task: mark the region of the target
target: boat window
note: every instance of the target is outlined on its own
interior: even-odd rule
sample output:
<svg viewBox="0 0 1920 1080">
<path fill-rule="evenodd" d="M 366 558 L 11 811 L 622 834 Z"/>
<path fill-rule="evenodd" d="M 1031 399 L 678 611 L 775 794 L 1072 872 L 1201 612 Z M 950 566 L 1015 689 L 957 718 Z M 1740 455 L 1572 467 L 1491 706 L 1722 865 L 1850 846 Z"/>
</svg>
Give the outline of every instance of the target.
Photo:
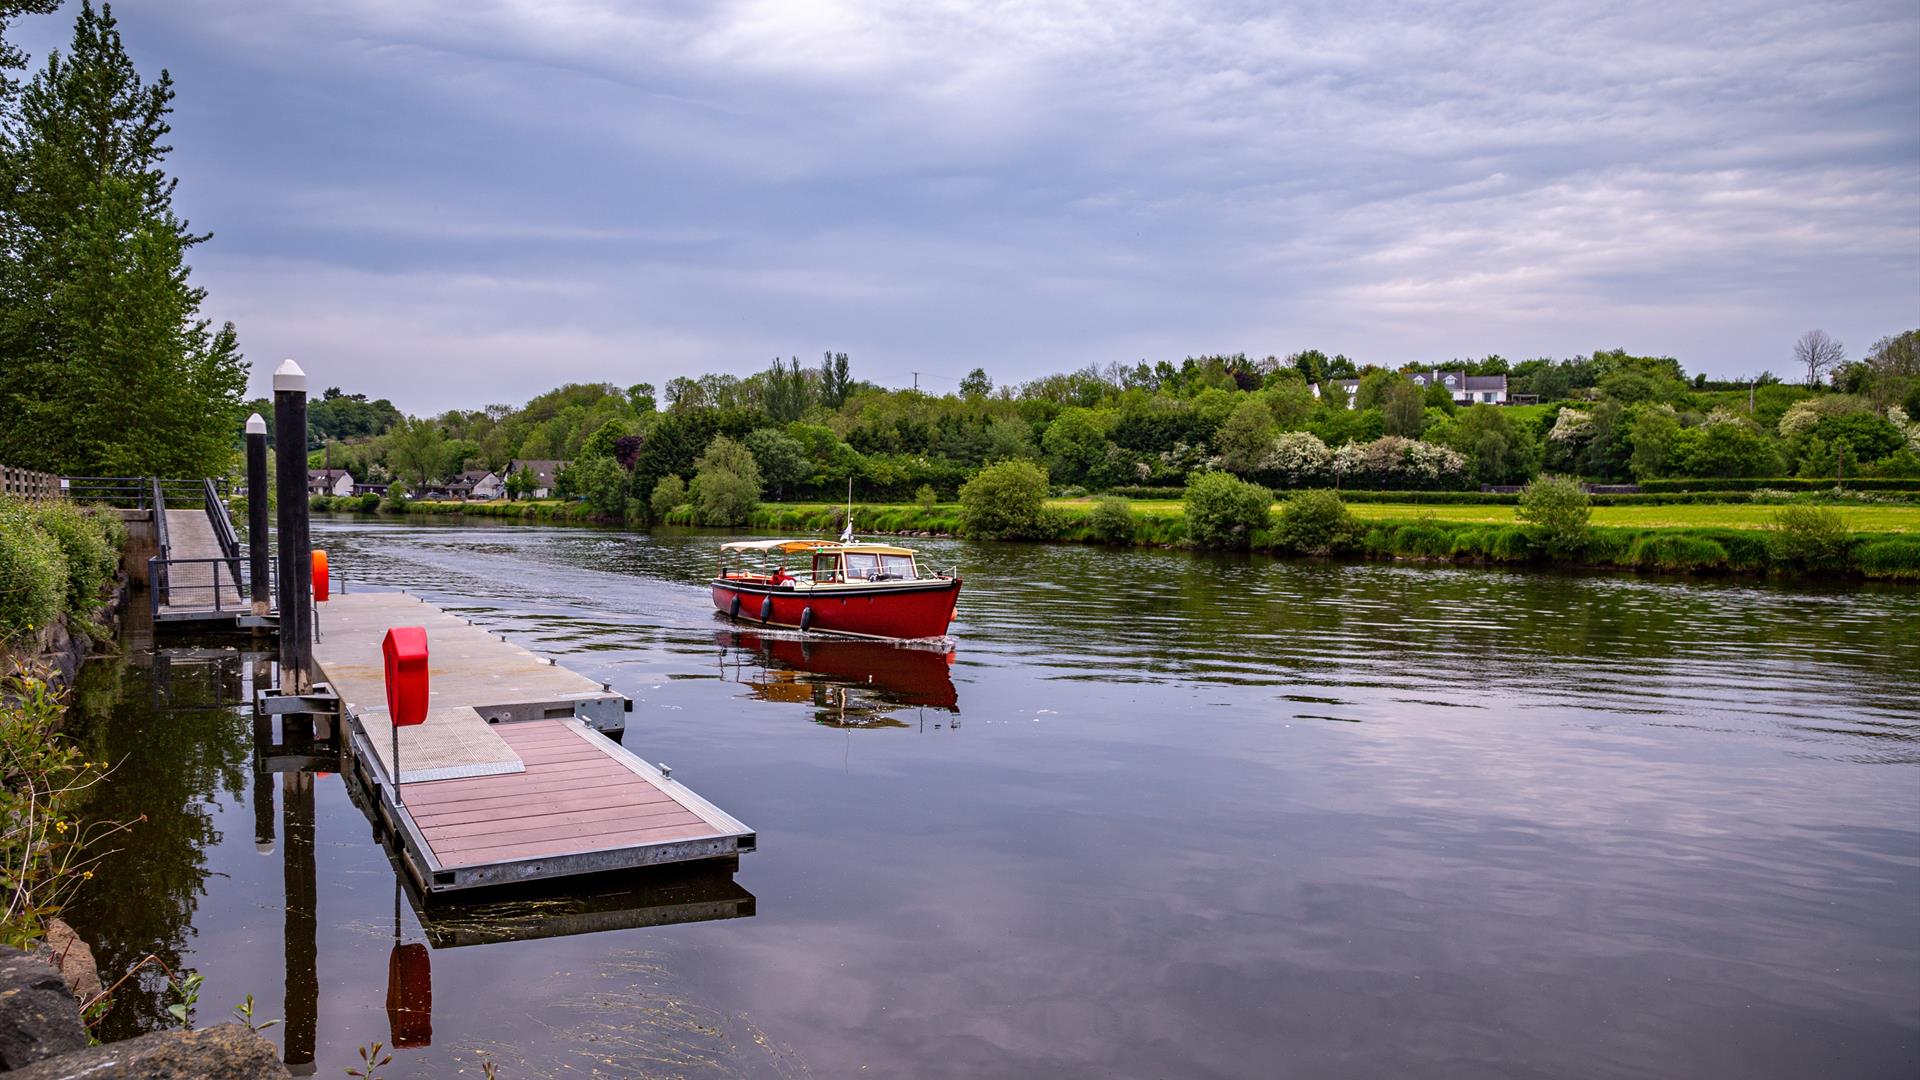
<svg viewBox="0 0 1920 1080">
<path fill-rule="evenodd" d="M 817 582 L 833 582 L 841 580 L 838 571 L 838 556 L 831 554 L 818 554 L 814 555 L 813 579 Z"/>
<path fill-rule="evenodd" d="M 911 580 L 916 577 L 913 559 L 911 555 L 883 555 L 881 559 L 883 576 L 890 579 L 901 580 Z"/>
<path fill-rule="evenodd" d="M 848 579 L 870 580 L 878 571 L 879 562 L 877 556 L 872 554 L 848 553 L 843 556 Z"/>
</svg>

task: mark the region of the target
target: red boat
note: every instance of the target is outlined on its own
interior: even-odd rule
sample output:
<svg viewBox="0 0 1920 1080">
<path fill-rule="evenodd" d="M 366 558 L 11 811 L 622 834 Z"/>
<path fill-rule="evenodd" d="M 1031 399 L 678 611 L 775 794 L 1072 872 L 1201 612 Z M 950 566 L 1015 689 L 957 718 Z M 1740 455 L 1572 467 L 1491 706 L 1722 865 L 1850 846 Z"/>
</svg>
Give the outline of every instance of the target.
<svg viewBox="0 0 1920 1080">
<path fill-rule="evenodd" d="M 922 576 L 913 550 L 887 545 L 816 540 L 760 540 L 725 543 L 712 593 L 716 609 L 736 620 L 753 624 L 873 638 L 909 639 L 939 637 L 947 634 L 962 581 L 957 573 Z M 729 567 L 729 555 L 743 562 L 756 556 L 779 563 L 765 568 Z M 804 556 L 804 566 L 786 565 Z"/>
</svg>

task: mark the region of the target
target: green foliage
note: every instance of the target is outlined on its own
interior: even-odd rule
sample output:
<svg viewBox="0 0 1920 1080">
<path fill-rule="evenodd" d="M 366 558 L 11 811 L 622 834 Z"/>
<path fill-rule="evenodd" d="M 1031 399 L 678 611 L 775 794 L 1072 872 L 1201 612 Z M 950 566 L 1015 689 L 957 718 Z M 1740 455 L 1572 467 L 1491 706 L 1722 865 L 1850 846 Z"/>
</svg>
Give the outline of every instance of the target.
<svg viewBox="0 0 1920 1080">
<path fill-rule="evenodd" d="M 922 484 L 915 492 L 914 500 L 916 504 L 924 508 L 930 508 L 936 505 L 938 501 L 938 494 L 930 484 Z"/>
<path fill-rule="evenodd" d="M 1188 485 L 1182 498 L 1189 538 L 1198 545 L 1211 547 L 1246 548 L 1252 543 L 1254 532 L 1268 528 L 1271 522 L 1272 494 L 1268 489 L 1221 472 L 1210 472 L 1197 475 Z"/>
<path fill-rule="evenodd" d="M 624 518 L 628 498 L 629 476 L 611 456 L 590 456 L 574 461 L 563 470 L 565 487 L 575 497 L 584 503 L 594 516 L 618 522 Z"/>
<path fill-rule="evenodd" d="M 87 790 L 100 780 L 104 766 L 90 761 L 72 741 L 58 732 L 65 714 L 65 699 L 40 672 L 26 671 L 0 678 L 0 820 L 8 823 L 0 835 L 0 869 L 4 874 L 4 911 L 0 911 L 0 944 L 27 948 L 44 935 L 46 920 L 57 915 L 72 892 L 92 875 L 97 856 L 87 850 L 117 828 L 106 823 L 84 824 L 77 815 Z"/>
<path fill-rule="evenodd" d="M 1134 537 L 1135 523 L 1131 504 L 1127 499 L 1109 495 L 1094 500 L 1087 524 L 1090 535 L 1095 539 L 1105 543 L 1116 544 L 1130 543 Z"/>
<path fill-rule="evenodd" d="M 1543 476 L 1530 482 L 1522 492 L 1516 515 L 1526 524 L 1529 541 L 1536 548 L 1559 560 L 1570 561 L 1584 551 L 1588 540 L 1590 509 L 1590 500 L 1577 481 L 1567 477 Z"/>
<path fill-rule="evenodd" d="M 64 556 L 67 570 L 64 594 L 64 608 L 76 628 L 85 626 L 100 605 L 104 591 L 117 575 L 119 551 L 102 522 L 103 515 L 86 512 L 66 501 L 50 501 L 33 506 L 38 525 L 57 542 Z"/>
<path fill-rule="evenodd" d="M 1632 448 L 1628 466 L 1635 478 L 1641 480 L 1662 475 L 1667 471 L 1675 437 L 1679 430 L 1678 418 L 1670 409 L 1654 407 L 1643 410 L 1629 427 L 1629 438 Z"/>
<path fill-rule="evenodd" d="M 144 83 L 128 56 L 111 13 L 85 2 L 78 13 L 68 52 L 53 54 L 19 97 L 0 146 L 6 173 L 0 218 L 0 412 L 0 462 L 70 474 L 203 476 L 222 473 L 231 460 L 247 372 L 231 323 L 216 330 L 199 314 L 205 291 L 190 285 L 187 252 L 209 237 L 193 233 L 172 207 L 174 183 L 163 170 L 174 88 L 164 71 L 155 83 Z"/>
<path fill-rule="evenodd" d="M 0 642 L 28 641 L 61 615 L 66 605 L 70 578 L 66 557 L 59 542 L 39 525 L 33 505 L 0 499 Z"/>
<path fill-rule="evenodd" d="M 1416 438 L 1422 434 L 1426 405 L 1424 392 L 1404 376 L 1397 375 L 1383 388 L 1379 400 L 1385 434 Z"/>
<path fill-rule="evenodd" d="M 649 501 L 649 507 L 655 520 L 664 520 L 671 511 L 688 502 L 688 496 L 686 484 L 679 476 L 670 474 L 658 481 L 655 485 Z"/>
<path fill-rule="evenodd" d="M 1640 483 L 1641 491 L 1648 493 L 1705 492 L 1773 490 L 1792 491 L 1829 491 L 1835 486 L 1830 479 L 1782 477 L 1761 478 L 1695 478 L 1648 481 Z M 1920 492 L 1920 480 L 1897 478 L 1874 479 L 1870 478 L 1849 478 L 1846 483 L 1847 488 L 1865 491 Z"/>
<path fill-rule="evenodd" d="M 807 480 L 813 471 L 813 465 L 804 446 L 797 440 L 776 429 L 762 428 L 749 432 L 744 441 L 759 470 L 762 481 L 776 499 L 785 499 L 790 490 Z"/>
<path fill-rule="evenodd" d="M 1260 470 L 1272 440 L 1273 414 L 1265 403 L 1255 397 L 1249 397 L 1236 406 L 1216 436 L 1215 447 L 1221 457 L 1221 466 L 1236 475 L 1246 476 Z"/>
<path fill-rule="evenodd" d="M 391 482 L 385 496 L 379 505 L 382 510 L 389 513 L 404 513 L 408 506 L 408 496 L 409 490 L 404 481 L 397 478 Z"/>
<path fill-rule="evenodd" d="M 1753 477 L 1777 475 L 1781 469 L 1780 455 L 1768 438 L 1747 423 L 1710 423 L 1702 427 L 1684 429 L 1675 433 L 1671 442 L 1672 464 L 1669 471 L 1689 477 Z"/>
<path fill-rule="evenodd" d="M 1780 509 L 1770 526 L 1776 558 L 1782 563 L 1807 569 L 1830 570 L 1842 568 L 1847 564 L 1852 544 L 1851 533 L 1841 515 L 1831 508 L 1808 505 L 1794 505 Z"/>
<path fill-rule="evenodd" d="M 1728 553 L 1722 545 L 1713 539 L 1682 531 L 1656 531 L 1635 539 L 1628 548 L 1627 561 L 1638 567 L 1677 572 L 1691 572 L 1706 569 L 1724 568 L 1730 561 Z"/>
<path fill-rule="evenodd" d="M 411 478 L 416 486 L 424 487 L 432 480 L 442 475 L 445 462 L 444 445 L 445 437 L 439 425 L 433 421 L 419 418 L 407 418 L 398 424 L 388 439 L 388 460 L 393 470 Z"/>
<path fill-rule="evenodd" d="M 1275 529 L 1275 542 L 1281 549 L 1306 554 L 1325 554 L 1337 552 L 1357 542 L 1360 531 L 1351 511 L 1337 493 L 1328 489 L 1297 491 L 1282 504 Z"/>
<path fill-rule="evenodd" d="M 1047 471 L 1030 461 L 1014 460 L 987 466 L 961 487 L 959 494 L 965 533 L 971 538 L 1036 538 L 1045 534 L 1044 504 L 1049 491 Z"/>
<path fill-rule="evenodd" d="M 716 436 L 695 463 L 696 474 L 690 486 L 691 497 L 699 524 L 713 526 L 735 526 L 744 524 L 761 497 L 762 488 L 759 470 L 752 454 L 743 444 L 725 436 Z"/>
<path fill-rule="evenodd" d="M 1920 537 L 1900 537 L 1876 541 L 1862 545 L 1857 552 L 1856 561 L 1867 578 L 1908 581 L 1920 581 Z"/>
</svg>

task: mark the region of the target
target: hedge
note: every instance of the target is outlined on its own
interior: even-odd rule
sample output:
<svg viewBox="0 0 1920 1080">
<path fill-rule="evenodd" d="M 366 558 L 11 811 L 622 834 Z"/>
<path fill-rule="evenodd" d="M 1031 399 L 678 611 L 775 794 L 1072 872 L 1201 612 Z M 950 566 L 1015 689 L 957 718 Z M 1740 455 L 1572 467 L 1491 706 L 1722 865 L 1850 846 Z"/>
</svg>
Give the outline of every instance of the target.
<svg viewBox="0 0 1920 1080">
<path fill-rule="evenodd" d="M 1792 477 L 1788 478 L 1716 478 L 1662 479 L 1642 481 L 1639 485 L 1643 493 L 1750 491 L 1766 489 L 1789 491 L 1821 491 L 1833 489 L 1836 485 L 1832 479 Z M 1920 479 L 1904 478 L 1847 478 L 1839 486 L 1850 490 L 1908 492 L 1920 493 Z"/>
<path fill-rule="evenodd" d="M 85 630 L 99 606 L 105 589 L 113 581 L 126 529 L 111 513 L 82 509 L 66 502 L 28 502 L 0 499 L 0 643 L 27 640 L 65 614 L 76 630 Z"/>
</svg>

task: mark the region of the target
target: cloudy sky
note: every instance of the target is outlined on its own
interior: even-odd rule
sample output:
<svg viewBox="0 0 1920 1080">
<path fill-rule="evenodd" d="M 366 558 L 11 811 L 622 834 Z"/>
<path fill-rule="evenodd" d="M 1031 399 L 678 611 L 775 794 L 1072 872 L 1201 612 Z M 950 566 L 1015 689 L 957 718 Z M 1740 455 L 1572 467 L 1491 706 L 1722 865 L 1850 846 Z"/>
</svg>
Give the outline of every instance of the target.
<svg viewBox="0 0 1920 1080">
<path fill-rule="evenodd" d="M 127 0 L 115 9 L 143 71 L 169 67 L 180 85 L 173 161 L 185 213 L 216 236 L 194 259 L 213 316 L 236 320 L 259 383 L 281 356 L 297 356 L 316 377 L 424 411 L 520 400 L 562 381 L 662 382 L 675 374 L 761 369 L 772 356 L 848 351 L 861 377 L 940 390 L 978 364 L 1003 383 L 1090 363 L 1319 348 L 1386 365 L 1498 353 L 1513 359 L 1616 347 L 1679 356 L 1689 369 L 1728 375 L 1789 370 L 1792 338 L 1820 326 L 1861 354 L 1875 337 L 1920 325 L 1920 15 L 1912 0 L 1851 3 L 1578 2 L 1385 4 L 1047 3 L 630 3 L 613 0 Z M 38 58 L 65 38 L 67 16 L 28 17 L 14 34 Z"/>
</svg>

